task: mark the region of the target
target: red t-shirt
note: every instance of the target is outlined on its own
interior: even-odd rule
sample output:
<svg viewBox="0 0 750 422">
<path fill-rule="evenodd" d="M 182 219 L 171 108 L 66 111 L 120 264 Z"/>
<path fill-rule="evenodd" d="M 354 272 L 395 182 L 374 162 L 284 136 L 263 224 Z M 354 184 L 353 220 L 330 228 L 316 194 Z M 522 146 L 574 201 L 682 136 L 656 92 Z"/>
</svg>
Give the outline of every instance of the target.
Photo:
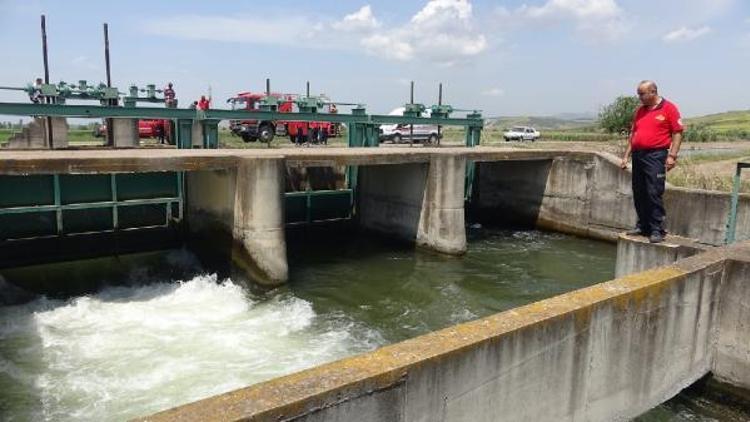
<svg viewBox="0 0 750 422">
<path fill-rule="evenodd" d="M 208 110 L 210 106 L 210 100 L 206 99 L 204 100 L 199 100 L 198 104 L 197 105 L 198 110 Z"/>
<path fill-rule="evenodd" d="M 653 109 L 643 105 L 637 109 L 633 121 L 633 134 L 631 140 L 632 150 L 657 149 L 665 149 L 670 147 L 673 133 L 683 132 L 684 129 L 679 111 L 674 104 L 662 98 L 662 101 Z"/>
</svg>

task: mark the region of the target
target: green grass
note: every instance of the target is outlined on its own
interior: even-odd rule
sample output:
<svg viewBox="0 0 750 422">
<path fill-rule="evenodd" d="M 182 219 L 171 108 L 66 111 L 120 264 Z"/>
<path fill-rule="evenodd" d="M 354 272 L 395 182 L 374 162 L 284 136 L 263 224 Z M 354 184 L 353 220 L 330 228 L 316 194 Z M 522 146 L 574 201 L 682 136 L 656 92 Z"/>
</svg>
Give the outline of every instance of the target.
<svg viewBox="0 0 750 422">
<path fill-rule="evenodd" d="M 508 117 L 488 118 L 486 126 L 490 128 L 507 129 L 513 126 L 529 126 L 534 127 L 538 130 L 559 130 L 578 129 L 592 125 L 592 120 L 577 120 L 546 116 L 506 116 Z"/>
<path fill-rule="evenodd" d="M 746 131 L 750 132 L 750 110 L 746 111 L 732 111 L 721 113 L 686 119 L 686 123 L 689 125 L 700 125 L 716 131 L 720 133 L 724 133 L 734 131 Z"/>
<path fill-rule="evenodd" d="M 733 190 L 733 171 L 736 167 L 736 162 L 744 160 L 750 159 L 750 150 L 744 150 L 721 154 L 693 154 L 681 157 L 677 167 L 667 174 L 667 181 L 674 186 L 729 192 Z M 708 164 L 723 161 L 733 161 L 727 164 L 727 169 L 732 171 L 732 175 L 725 172 L 720 174 L 700 169 L 701 164 Z M 750 193 L 750 181 L 742 179 L 739 192 Z"/>
</svg>

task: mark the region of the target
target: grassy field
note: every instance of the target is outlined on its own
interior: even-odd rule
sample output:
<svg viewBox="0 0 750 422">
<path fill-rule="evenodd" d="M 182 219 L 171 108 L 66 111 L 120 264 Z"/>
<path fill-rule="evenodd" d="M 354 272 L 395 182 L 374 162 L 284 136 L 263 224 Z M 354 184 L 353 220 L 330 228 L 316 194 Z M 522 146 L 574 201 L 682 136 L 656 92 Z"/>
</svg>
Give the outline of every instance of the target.
<svg viewBox="0 0 750 422">
<path fill-rule="evenodd" d="M 718 132 L 723 133 L 743 131 L 750 133 L 750 111 L 731 111 L 729 112 L 721 113 L 686 119 L 686 123 L 689 125 L 700 125 Z"/>
<path fill-rule="evenodd" d="M 739 151 L 731 151 L 727 153 L 696 154 L 684 155 L 680 159 L 677 167 L 667 173 L 667 182 L 675 186 L 722 191 L 731 191 L 733 187 L 733 179 L 738 161 L 750 161 L 750 149 L 743 149 Z M 750 172 L 745 171 L 741 180 L 740 192 L 750 193 Z"/>
</svg>

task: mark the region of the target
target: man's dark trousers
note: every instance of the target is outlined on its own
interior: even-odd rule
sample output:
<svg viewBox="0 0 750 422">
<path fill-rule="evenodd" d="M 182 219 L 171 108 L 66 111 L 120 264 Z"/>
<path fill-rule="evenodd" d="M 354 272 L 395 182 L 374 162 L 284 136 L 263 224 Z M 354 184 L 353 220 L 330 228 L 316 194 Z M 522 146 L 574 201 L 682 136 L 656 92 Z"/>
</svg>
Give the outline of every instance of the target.
<svg viewBox="0 0 750 422">
<path fill-rule="evenodd" d="M 634 202 L 638 219 L 638 229 L 647 236 L 655 232 L 665 234 L 664 221 L 666 216 L 662 197 L 665 190 L 666 172 L 665 165 L 668 153 L 668 149 L 653 149 L 651 150 L 637 150 L 632 153 L 633 172 L 632 179 L 632 186 Z"/>
</svg>

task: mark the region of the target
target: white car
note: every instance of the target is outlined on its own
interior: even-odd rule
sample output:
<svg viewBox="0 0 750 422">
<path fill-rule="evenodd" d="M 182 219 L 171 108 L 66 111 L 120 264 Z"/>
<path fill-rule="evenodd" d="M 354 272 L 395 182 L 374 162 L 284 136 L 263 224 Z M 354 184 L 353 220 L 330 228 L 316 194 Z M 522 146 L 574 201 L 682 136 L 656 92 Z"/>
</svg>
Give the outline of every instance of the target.
<svg viewBox="0 0 750 422">
<path fill-rule="evenodd" d="M 517 140 L 522 141 L 524 140 L 535 141 L 539 139 L 541 135 L 537 130 L 531 127 L 517 126 L 504 132 L 503 136 L 506 142 L 513 140 Z"/>
<path fill-rule="evenodd" d="M 380 135 L 379 137 L 381 142 L 388 141 L 395 144 L 405 142 L 422 142 L 425 144 L 437 144 L 440 138 L 438 131 L 438 126 L 434 124 L 416 124 L 412 125 L 406 124 L 386 124 L 380 126 Z M 389 115 L 395 115 L 402 116 L 404 112 L 404 107 L 399 107 L 390 112 Z M 430 117 L 432 111 L 428 109 L 424 112 L 422 117 Z"/>
</svg>

